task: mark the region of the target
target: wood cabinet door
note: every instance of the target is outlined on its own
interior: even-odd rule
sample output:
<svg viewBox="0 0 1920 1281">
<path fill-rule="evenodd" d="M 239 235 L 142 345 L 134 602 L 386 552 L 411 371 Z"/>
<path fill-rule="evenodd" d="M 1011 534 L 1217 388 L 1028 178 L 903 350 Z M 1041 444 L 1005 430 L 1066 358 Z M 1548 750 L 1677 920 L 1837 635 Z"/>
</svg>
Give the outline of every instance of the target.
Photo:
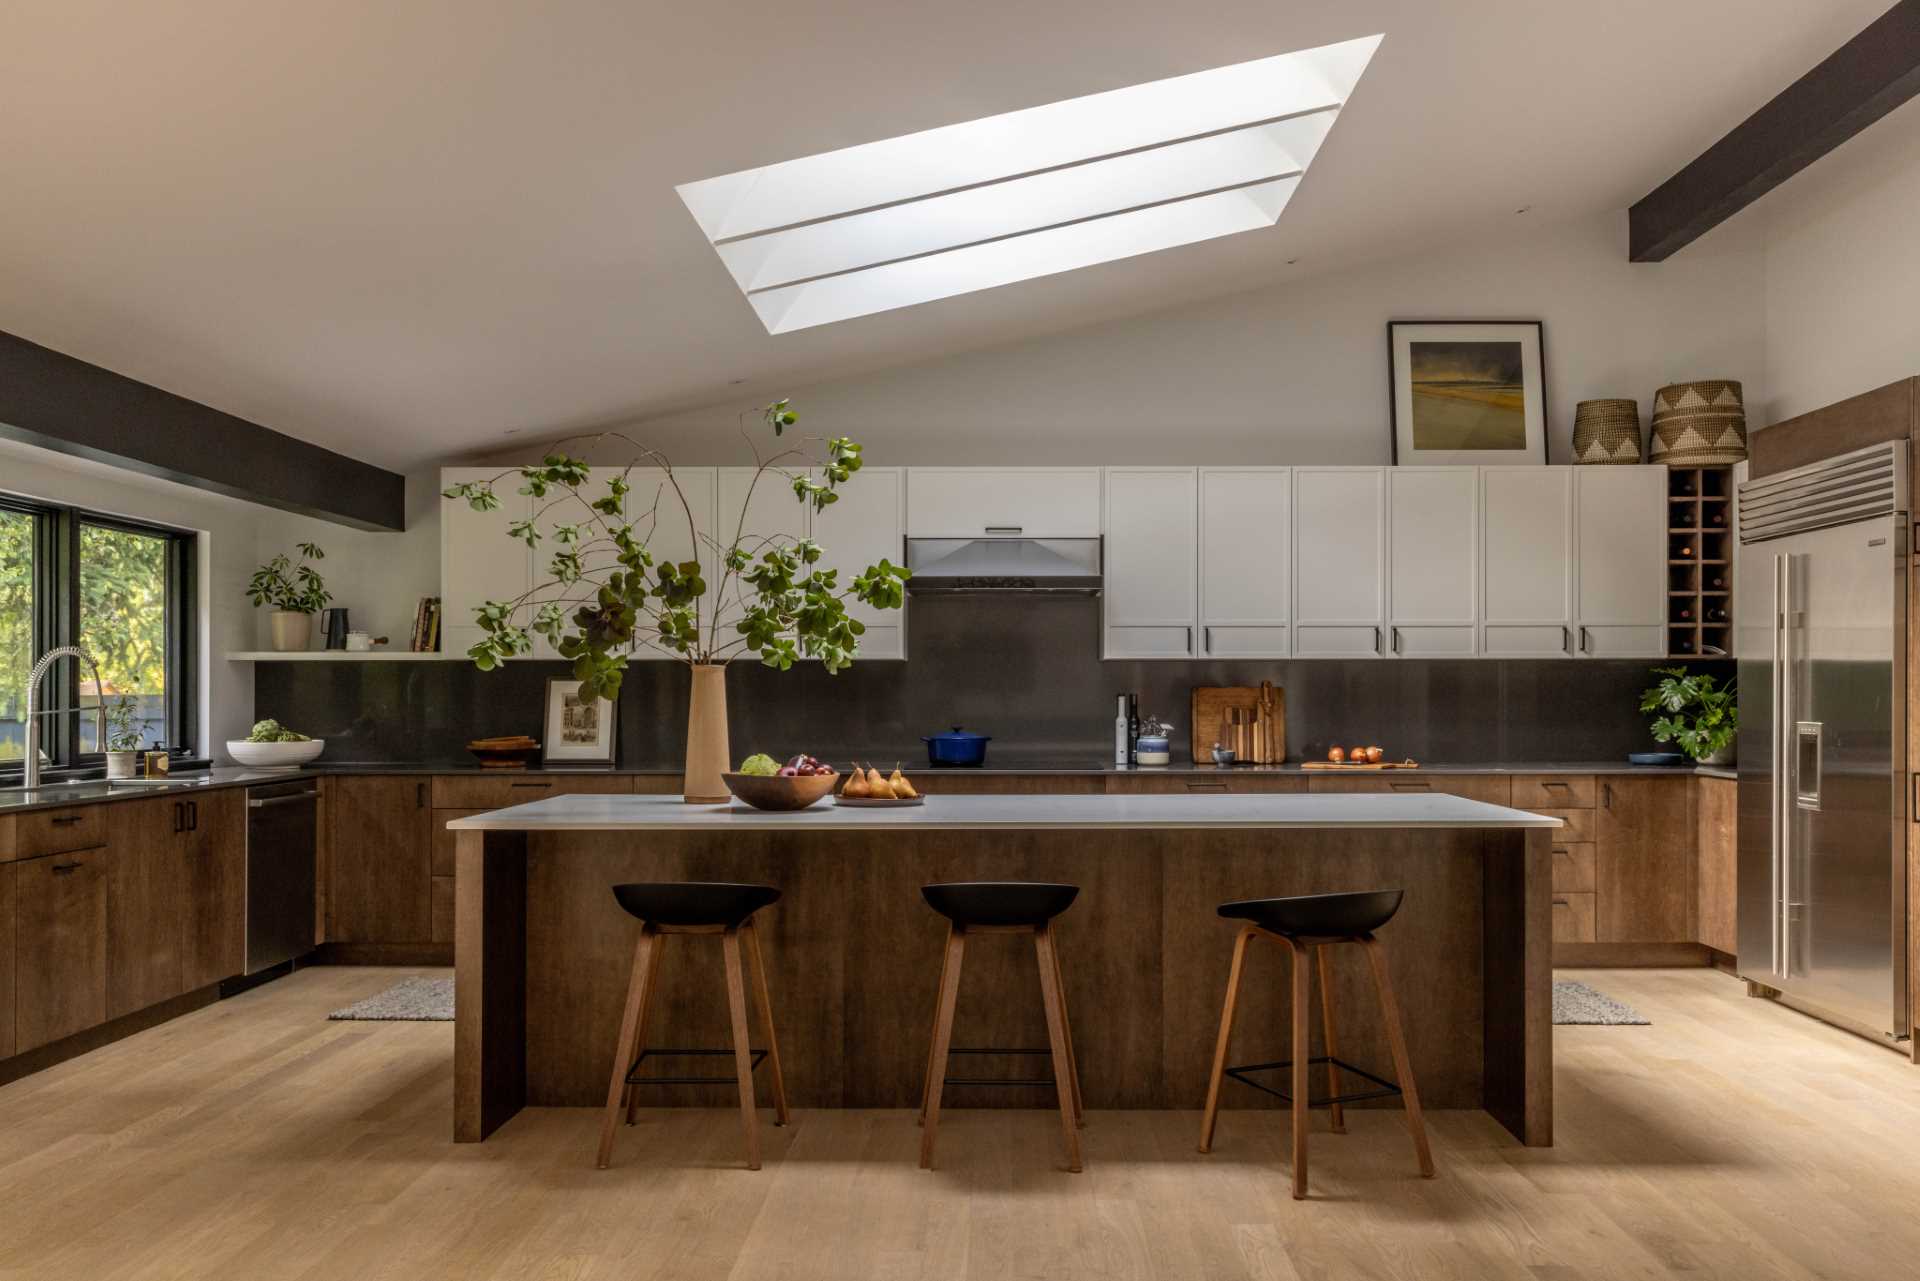
<svg viewBox="0 0 1920 1281">
<path fill-rule="evenodd" d="M 425 776 L 331 778 L 327 790 L 330 869 L 328 938 L 332 941 L 394 943 L 431 941 L 431 837 L 430 780 Z"/>
<path fill-rule="evenodd" d="M 1734 954 L 1738 949 L 1737 904 L 1736 782 L 1730 779 L 1700 778 L 1696 781 L 1697 885 L 1698 941 L 1719 951 Z"/>
<path fill-rule="evenodd" d="M 1596 940 L 1600 942 L 1685 942 L 1694 939 L 1694 838 L 1693 779 L 1623 776 L 1601 779 L 1595 827 Z"/>
<path fill-rule="evenodd" d="M 107 1018 L 116 1018 L 164 1001 L 184 991 L 180 923 L 187 907 L 186 848 L 190 841 L 187 822 L 188 802 L 167 796 L 105 805 L 109 856 L 107 860 Z"/>
<path fill-rule="evenodd" d="M 0 863 L 0 1060 L 12 1056 L 16 1051 L 15 1029 L 16 1025 L 16 960 L 15 923 L 16 919 L 15 866 L 10 862 Z"/>
<path fill-rule="evenodd" d="M 228 789 L 197 796 L 190 802 L 190 838 L 182 853 L 188 903 L 177 924 L 181 934 L 183 990 L 191 991 L 242 973 L 245 967 L 246 908 L 246 810 L 244 789 Z"/>
<path fill-rule="evenodd" d="M 15 1052 L 26 1052 L 107 1021 L 107 849 L 99 848 L 47 856 L 15 864 Z"/>
<path fill-rule="evenodd" d="M 1108 468 L 1105 477 L 1103 602 L 1106 658 L 1187 658 L 1194 653 L 1197 612 L 1198 549 L 1197 472 L 1189 469 Z"/>
</svg>

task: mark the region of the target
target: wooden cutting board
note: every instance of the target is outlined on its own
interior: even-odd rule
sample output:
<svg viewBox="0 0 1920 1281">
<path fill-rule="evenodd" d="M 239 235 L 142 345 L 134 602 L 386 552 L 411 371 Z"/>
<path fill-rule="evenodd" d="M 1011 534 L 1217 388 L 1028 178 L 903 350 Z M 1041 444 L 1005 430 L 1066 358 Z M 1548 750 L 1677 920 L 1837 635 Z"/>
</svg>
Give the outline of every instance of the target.
<svg viewBox="0 0 1920 1281">
<path fill-rule="evenodd" d="M 1212 744 L 1227 741 L 1227 712 L 1231 709 L 1254 710 L 1261 705 L 1262 691 L 1261 687 L 1217 687 L 1197 686 L 1192 688 L 1190 710 L 1191 739 L 1190 750 L 1193 763 L 1210 765 Z M 1272 687 L 1272 716 L 1268 721 L 1269 739 L 1266 760 L 1246 763 L 1279 764 L 1285 761 L 1285 710 L 1284 691 L 1278 687 Z"/>
<path fill-rule="evenodd" d="M 1398 769 L 1416 769 L 1420 768 L 1417 762 L 1409 760 L 1395 762 L 1391 761 L 1383 761 L 1379 763 L 1355 764 L 1345 762 L 1315 761 L 1303 762 L 1300 768 L 1310 770 L 1351 771 L 1380 771 Z"/>
</svg>

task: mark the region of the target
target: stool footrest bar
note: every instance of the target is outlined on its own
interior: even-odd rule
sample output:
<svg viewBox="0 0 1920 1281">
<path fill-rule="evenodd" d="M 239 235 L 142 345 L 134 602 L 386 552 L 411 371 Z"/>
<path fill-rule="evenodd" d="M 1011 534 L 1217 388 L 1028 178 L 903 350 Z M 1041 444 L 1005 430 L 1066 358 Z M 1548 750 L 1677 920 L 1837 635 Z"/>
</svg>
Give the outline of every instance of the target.
<svg viewBox="0 0 1920 1281">
<path fill-rule="evenodd" d="M 737 1077 L 698 1077 L 684 1076 L 662 1077 L 643 1077 L 639 1075 L 642 1063 L 650 1057 L 732 1057 L 735 1052 L 731 1049 L 663 1048 L 643 1050 L 630 1067 L 624 1079 L 626 1084 L 640 1086 L 697 1085 L 705 1084 L 722 1085 L 735 1085 L 739 1083 Z M 750 1050 L 750 1070 L 756 1070 L 769 1054 L 765 1049 Z"/>
<path fill-rule="evenodd" d="M 1340 1070 L 1371 1082 L 1380 1088 L 1317 1098 L 1309 1097 L 1307 1107 L 1316 1108 L 1382 1098 L 1402 1096 L 1403 1090 L 1398 1085 L 1343 1060 L 1327 1056 L 1317 1056 L 1306 1060 L 1310 1066 L 1331 1064 Z M 1241 1083 L 1291 1103 L 1293 1096 L 1286 1091 L 1269 1086 L 1251 1077 L 1251 1073 L 1286 1070 L 1292 1068 L 1293 1060 L 1236 1065 L 1224 1068 L 1224 1074 Z"/>
</svg>

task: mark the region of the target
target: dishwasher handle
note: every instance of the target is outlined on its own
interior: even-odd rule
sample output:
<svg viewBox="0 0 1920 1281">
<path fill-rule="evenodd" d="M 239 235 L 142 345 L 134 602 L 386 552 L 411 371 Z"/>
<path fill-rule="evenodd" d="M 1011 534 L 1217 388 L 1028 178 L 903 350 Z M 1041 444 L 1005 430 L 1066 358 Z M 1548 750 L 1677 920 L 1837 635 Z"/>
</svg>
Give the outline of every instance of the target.
<svg viewBox="0 0 1920 1281">
<path fill-rule="evenodd" d="M 263 798 L 249 798 L 246 805 L 251 810 L 286 804 L 317 800 L 319 794 L 317 790 Z"/>
</svg>

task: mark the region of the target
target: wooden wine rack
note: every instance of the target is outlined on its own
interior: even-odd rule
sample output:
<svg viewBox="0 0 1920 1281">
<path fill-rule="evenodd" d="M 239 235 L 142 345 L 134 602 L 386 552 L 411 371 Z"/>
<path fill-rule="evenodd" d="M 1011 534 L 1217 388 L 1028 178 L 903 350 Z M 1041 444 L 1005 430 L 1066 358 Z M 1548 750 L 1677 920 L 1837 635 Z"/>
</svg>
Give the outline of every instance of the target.
<svg viewBox="0 0 1920 1281">
<path fill-rule="evenodd" d="M 1732 655 L 1733 593 L 1733 481 L 1730 467 L 1669 468 L 1667 512 L 1667 652 L 1673 658 L 1727 657 Z"/>
</svg>

